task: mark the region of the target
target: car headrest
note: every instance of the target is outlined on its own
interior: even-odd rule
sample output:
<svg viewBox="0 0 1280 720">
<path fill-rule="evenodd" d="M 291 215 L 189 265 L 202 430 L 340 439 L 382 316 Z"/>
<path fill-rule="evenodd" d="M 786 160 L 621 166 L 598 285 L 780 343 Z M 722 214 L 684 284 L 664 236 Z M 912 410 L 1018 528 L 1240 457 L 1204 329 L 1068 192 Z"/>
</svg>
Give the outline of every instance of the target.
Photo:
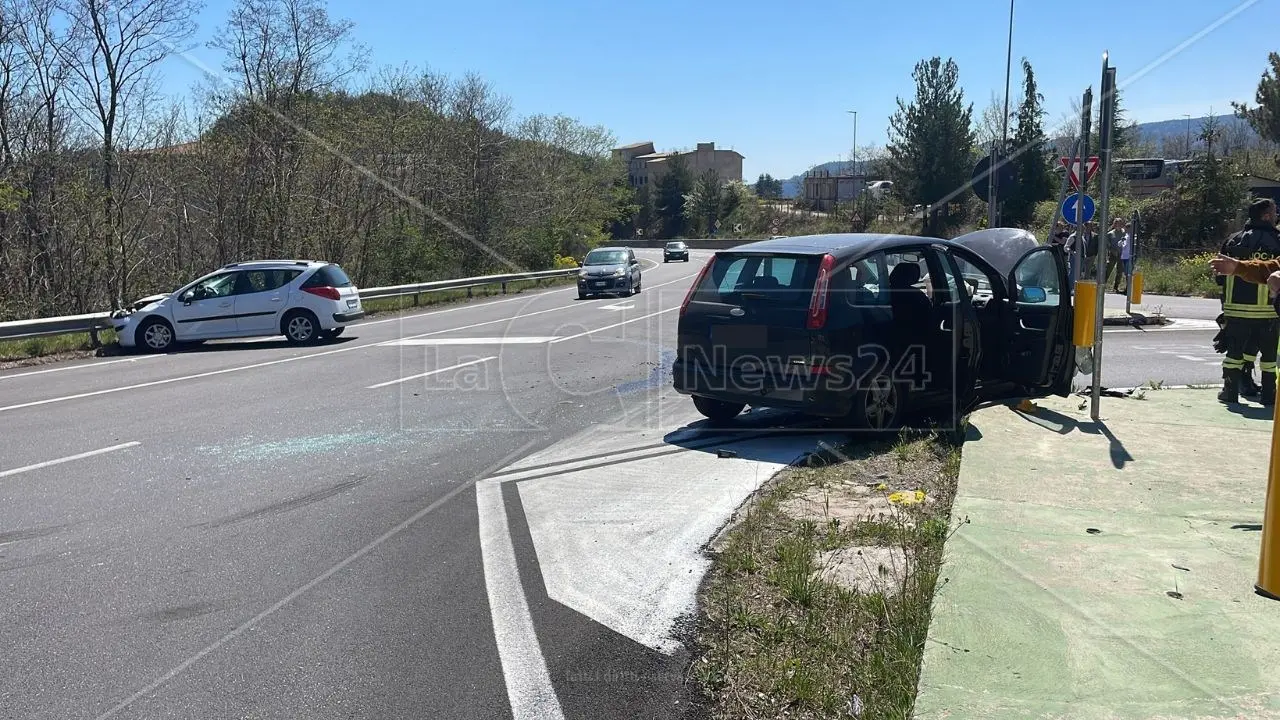
<svg viewBox="0 0 1280 720">
<path fill-rule="evenodd" d="M 896 265 L 890 274 L 889 279 L 889 284 L 892 289 L 905 289 L 920 281 L 921 273 L 919 265 L 915 263 L 905 263 Z"/>
</svg>

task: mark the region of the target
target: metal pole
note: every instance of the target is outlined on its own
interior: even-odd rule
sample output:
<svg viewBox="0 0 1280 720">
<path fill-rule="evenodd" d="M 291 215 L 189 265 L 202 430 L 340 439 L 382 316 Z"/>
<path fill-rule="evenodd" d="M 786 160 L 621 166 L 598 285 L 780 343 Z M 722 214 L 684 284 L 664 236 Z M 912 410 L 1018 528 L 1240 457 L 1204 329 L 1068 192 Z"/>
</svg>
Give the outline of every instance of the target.
<svg viewBox="0 0 1280 720">
<path fill-rule="evenodd" d="M 1067 190 L 1069 185 L 1069 169 L 1064 169 L 1063 177 L 1053 219 L 1049 227 L 1048 233 L 1050 237 L 1059 219 L 1067 220 L 1062 216 L 1061 207 L 1067 194 Z M 1077 156 L 1079 151 L 1079 140 L 1072 143 L 1072 149 L 1069 157 L 1073 158 Z"/>
<path fill-rule="evenodd" d="M 1010 94 L 1011 74 L 1012 43 L 1015 0 L 1010 0 L 1009 24 L 1008 31 L 1006 73 L 1006 81 L 1000 150 L 1002 155 L 1008 146 L 1009 98 Z M 995 208 L 993 228 L 1002 221 L 1002 208 L 994 193 L 991 197 L 991 201 Z M 994 188 L 998 190 L 998 178 L 994 183 Z M 993 162 L 993 172 L 995 167 Z"/>
<path fill-rule="evenodd" d="M 1087 165 L 1087 160 L 1089 152 L 1089 136 L 1091 124 L 1092 96 L 1092 89 L 1088 88 L 1084 94 L 1082 112 L 1081 136 L 1079 142 L 1080 155 L 1079 159 L 1080 175 L 1077 191 L 1081 199 L 1077 204 L 1076 231 L 1077 242 L 1073 252 L 1075 259 L 1073 266 L 1073 284 L 1078 283 L 1086 259 L 1085 234 L 1082 209 L 1084 205 L 1083 200 L 1086 193 L 1088 180 Z"/>
<path fill-rule="evenodd" d="M 997 223 L 996 210 L 996 168 L 999 161 L 997 150 L 996 141 L 992 140 L 991 147 L 990 162 L 988 176 L 988 228 L 995 228 Z"/>
<path fill-rule="evenodd" d="M 1109 212 L 1112 134 L 1110 130 L 1114 114 L 1115 97 L 1114 92 L 1114 69 L 1109 67 L 1109 54 L 1104 52 L 1103 61 L 1102 94 L 1100 109 L 1100 160 L 1102 167 L 1101 194 L 1101 221 L 1098 226 L 1105 232 L 1109 232 Z M 1106 260 L 1108 245 L 1104 237 L 1099 237 L 1095 272 L 1097 299 L 1095 310 L 1094 345 L 1091 408 L 1091 419 L 1097 423 L 1100 413 L 1101 371 L 1102 360 L 1106 272 Z"/>
<path fill-rule="evenodd" d="M 857 148 L 857 110 L 848 110 L 847 112 L 853 115 L 853 143 L 851 167 L 851 173 L 853 180 L 853 199 L 856 213 L 856 205 L 860 189 L 858 179 Z M 837 200 L 838 198 L 838 181 L 837 183 Z"/>
</svg>

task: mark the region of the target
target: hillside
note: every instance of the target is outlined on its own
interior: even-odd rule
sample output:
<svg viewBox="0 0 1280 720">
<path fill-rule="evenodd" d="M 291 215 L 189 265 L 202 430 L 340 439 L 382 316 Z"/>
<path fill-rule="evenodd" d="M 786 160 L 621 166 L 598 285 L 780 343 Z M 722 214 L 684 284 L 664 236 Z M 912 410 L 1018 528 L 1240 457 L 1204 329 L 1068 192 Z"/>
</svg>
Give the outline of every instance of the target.
<svg viewBox="0 0 1280 720">
<path fill-rule="evenodd" d="M 1133 141 L 1139 144 L 1152 146 L 1158 151 L 1167 143 L 1182 148 L 1185 144 L 1189 126 L 1194 148 L 1196 144 L 1194 139 L 1210 116 L 1188 119 L 1184 118 L 1149 122 L 1135 125 L 1137 134 Z M 1246 121 L 1229 114 L 1215 116 L 1225 138 L 1234 138 L 1236 143 L 1255 140 L 1256 135 Z M 783 181 L 783 198 L 795 198 L 801 194 L 804 173 L 801 173 Z M 834 161 L 815 166 L 811 170 L 827 170 L 833 173 L 849 171 L 850 165 L 849 161 Z M 864 171 L 867 165 L 859 160 L 859 165 Z M 1062 147 L 1066 147 L 1066 143 L 1062 143 Z"/>
</svg>

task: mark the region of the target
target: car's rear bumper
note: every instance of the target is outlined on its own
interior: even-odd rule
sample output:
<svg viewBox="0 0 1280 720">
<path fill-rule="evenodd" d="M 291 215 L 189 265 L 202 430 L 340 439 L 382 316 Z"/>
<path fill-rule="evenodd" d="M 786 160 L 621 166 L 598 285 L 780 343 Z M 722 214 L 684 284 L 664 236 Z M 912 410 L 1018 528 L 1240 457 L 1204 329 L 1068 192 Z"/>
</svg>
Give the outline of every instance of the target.
<svg viewBox="0 0 1280 720">
<path fill-rule="evenodd" d="M 333 320 L 337 323 L 350 323 L 362 318 L 367 314 L 363 309 L 345 313 L 337 313 L 333 314 Z"/>
<path fill-rule="evenodd" d="M 783 376 L 767 373 L 748 375 L 730 370 L 676 360 L 672 367 L 674 389 L 679 393 L 704 397 L 734 403 L 743 403 L 757 407 L 768 407 L 792 410 L 825 417 L 842 417 L 847 415 L 852 405 L 852 389 L 830 389 L 825 377 L 800 374 Z"/>
</svg>

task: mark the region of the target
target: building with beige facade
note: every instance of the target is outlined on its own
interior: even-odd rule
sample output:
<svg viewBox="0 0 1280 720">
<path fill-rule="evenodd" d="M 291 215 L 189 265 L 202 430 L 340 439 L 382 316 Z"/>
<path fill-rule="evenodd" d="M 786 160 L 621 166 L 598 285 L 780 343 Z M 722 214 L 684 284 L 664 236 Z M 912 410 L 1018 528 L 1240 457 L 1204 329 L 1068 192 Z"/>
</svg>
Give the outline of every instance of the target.
<svg viewBox="0 0 1280 720">
<path fill-rule="evenodd" d="M 714 170 L 723 182 L 742 181 L 743 155 L 733 150 L 717 150 L 714 142 L 698 143 L 693 151 L 679 151 L 657 152 L 652 142 L 641 142 L 614 149 L 612 153 L 615 159 L 620 159 L 627 164 L 629 182 L 634 189 L 657 183 L 666 170 L 671 159 L 677 156 L 684 160 L 691 173 L 695 178 L 710 170 Z"/>
</svg>

